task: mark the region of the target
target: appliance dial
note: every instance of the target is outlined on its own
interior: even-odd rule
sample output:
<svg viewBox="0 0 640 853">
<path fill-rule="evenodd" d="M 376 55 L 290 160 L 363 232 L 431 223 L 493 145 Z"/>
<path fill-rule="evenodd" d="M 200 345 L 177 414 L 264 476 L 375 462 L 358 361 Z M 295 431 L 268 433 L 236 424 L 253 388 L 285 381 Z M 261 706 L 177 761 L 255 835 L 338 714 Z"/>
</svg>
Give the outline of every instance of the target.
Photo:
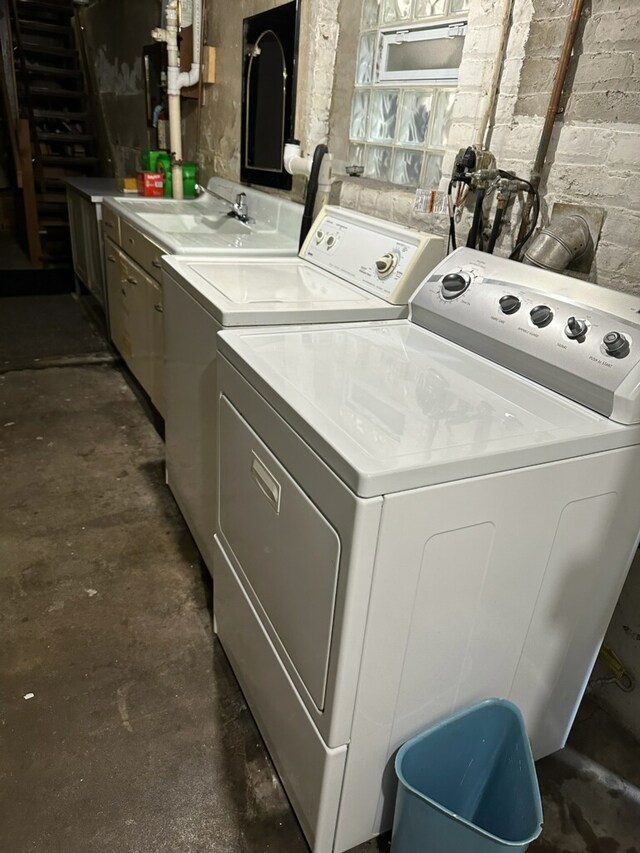
<svg viewBox="0 0 640 853">
<path fill-rule="evenodd" d="M 334 245 L 336 241 L 336 239 L 334 235 L 330 234 L 327 238 L 326 241 L 326 245 L 328 249 L 332 248 Z"/>
<path fill-rule="evenodd" d="M 323 241 L 324 237 L 324 232 L 321 230 L 317 230 L 317 231 L 315 235 L 316 243 L 320 244 Z"/>
<path fill-rule="evenodd" d="M 553 313 L 552 309 L 544 305 L 539 305 L 530 310 L 530 317 L 533 324 L 538 328 L 542 328 L 548 325 L 553 320 Z"/>
<path fill-rule="evenodd" d="M 464 293 L 468 288 L 471 282 L 470 276 L 466 273 L 458 272 L 456 273 L 450 273 L 444 276 L 441 283 L 441 294 L 444 299 L 449 300 L 455 299 Z"/>
<path fill-rule="evenodd" d="M 399 258 L 398 254 L 394 252 L 388 252 L 379 258 L 375 263 L 377 273 L 380 278 L 384 278 L 391 274 L 398 264 Z"/>
<path fill-rule="evenodd" d="M 630 350 L 630 344 L 627 338 L 621 333 L 613 331 L 606 334 L 603 339 L 603 343 L 606 351 L 606 353 L 616 358 L 622 358 L 628 355 Z"/>
<path fill-rule="evenodd" d="M 584 337 L 588 332 L 587 325 L 585 321 L 572 316 L 568 319 L 566 328 L 565 329 L 565 334 L 569 339 L 576 340 Z"/>
<path fill-rule="evenodd" d="M 500 298 L 499 303 L 500 308 L 503 313 L 508 315 L 516 313 L 521 308 L 521 302 L 519 298 L 514 295 L 509 294 Z"/>
</svg>

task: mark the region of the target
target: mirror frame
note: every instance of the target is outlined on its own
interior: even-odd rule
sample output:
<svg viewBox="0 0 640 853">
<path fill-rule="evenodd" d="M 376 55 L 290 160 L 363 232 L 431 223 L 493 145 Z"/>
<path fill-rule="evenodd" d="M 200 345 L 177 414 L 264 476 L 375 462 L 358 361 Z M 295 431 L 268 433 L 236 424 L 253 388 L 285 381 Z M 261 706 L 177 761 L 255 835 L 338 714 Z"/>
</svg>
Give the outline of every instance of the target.
<svg viewBox="0 0 640 853">
<path fill-rule="evenodd" d="M 299 0 L 291 1 L 264 12 L 244 19 L 243 24 L 243 64 L 242 87 L 240 174 L 242 182 L 289 190 L 292 186 L 292 176 L 284 170 L 259 168 L 247 166 L 249 122 L 248 118 L 249 102 L 248 98 L 249 76 L 253 58 L 252 48 L 266 32 L 271 31 L 277 38 L 283 51 L 285 66 L 283 128 L 283 137 L 284 143 L 294 136 L 298 58 L 299 30 Z"/>
</svg>

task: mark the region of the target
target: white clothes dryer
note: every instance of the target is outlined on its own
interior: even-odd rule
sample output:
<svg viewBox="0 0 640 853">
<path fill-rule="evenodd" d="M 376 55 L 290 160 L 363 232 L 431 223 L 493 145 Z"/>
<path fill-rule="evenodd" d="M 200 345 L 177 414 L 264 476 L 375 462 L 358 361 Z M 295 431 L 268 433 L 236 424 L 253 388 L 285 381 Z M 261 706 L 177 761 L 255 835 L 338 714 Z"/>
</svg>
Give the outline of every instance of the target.
<svg viewBox="0 0 640 853">
<path fill-rule="evenodd" d="M 467 249 L 459 249 L 438 265 L 412 299 L 410 321 L 223 331 L 219 336 L 219 503 L 214 566 L 214 605 L 218 633 L 314 853 L 347 850 L 390 827 L 395 791 L 393 756 L 400 745 L 419 731 L 464 706 L 493 695 L 510 699 L 522 709 L 537 758 L 563 747 L 636 547 L 640 528 L 640 299 Z"/>
<path fill-rule="evenodd" d="M 328 206 L 317 217 L 298 258 L 247 257 L 242 251 L 211 257 L 168 256 L 163 258 L 166 411 L 165 415 L 166 479 L 207 565 L 212 571 L 215 524 L 217 429 L 215 380 L 217 351 L 216 333 L 225 327 L 392 319 L 408 316 L 407 301 L 422 280 L 443 258 L 444 239 L 347 210 Z"/>
</svg>

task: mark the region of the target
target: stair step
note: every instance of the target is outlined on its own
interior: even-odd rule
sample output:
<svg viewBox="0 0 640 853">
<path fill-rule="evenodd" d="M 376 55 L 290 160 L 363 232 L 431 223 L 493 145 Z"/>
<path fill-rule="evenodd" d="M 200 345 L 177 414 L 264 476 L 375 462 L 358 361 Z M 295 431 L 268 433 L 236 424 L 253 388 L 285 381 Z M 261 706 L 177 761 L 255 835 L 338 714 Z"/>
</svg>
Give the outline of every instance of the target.
<svg viewBox="0 0 640 853">
<path fill-rule="evenodd" d="M 77 58 L 77 52 L 75 48 L 71 47 L 62 47 L 47 45 L 42 45 L 35 42 L 24 41 L 22 42 L 23 50 L 27 53 L 36 53 L 54 57 L 62 57 Z"/>
<path fill-rule="evenodd" d="M 69 228 L 69 219 L 38 219 L 38 225 L 42 228 Z"/>
<path fill-rule="evenodd" d="M 67 202 L 66 193 L 58 192 L 45 192 L 41 193 L 38 193 L 36 197 L 38 204 L 66 204 Z"/>
<path fill-rule="evenodd" d="M 27 72 L 34 74 L 40 74 L 49 77 L 70 77 L 81 78 L 83 74 L 82 70 L 76 69 L 63 68 L 52 66 L 45 66 L 27 62 L 26 67 Z"/>
<path fill-rule="evenodd" d="M 49 110 L 35 109 L 33 112 L 35 120 L 52 119 L 58 119 L 72 121 L 87 121 L 89 118 L 89 113 L 85 112 L 75 112 L 60 110 Z"/>
<path fill-rule="evenodd" d="M 67 3 L 57 2 L 46 2 L 46 0 L 17 0 L 16 5 L 19 19 L 26 15 L 29 19 L 32 14 L 37 17 L 43 14 L 57 15 L 70 17 L 73 11 L 73 4 L 71 1 Z"/>
<path fill-rule="evenodd" d="M 22 31 L 36 32 L 64 36 L 70 36 L 72 32 L 71 25 L 59 24 L 27 19 L 20 20 L 20 27 Z"/>
<path fill-rule="evenodd" d="M 38 132 L 38 140 L 45 142 L 58 142 L 62 143 L 71 142 L 91 142 L 95 139 L 92 134 L 85 133 L 63 132 L 59 133 L 51 132 Z"/>
<path fill-rule="evenodd" d="M 99 157 L 91 156 L 80 156 L 76 157 L 49 155 L 44 155 L 41 159 L 42 164 L 46 166 L 70 166 L 79 167 L 85 165 L 92 165 L 98 162 Z"/>
<path fill-rule="evenodd" d="M 83 91 L 51 88 L 40 86 L 31 86 L 29 89 L 30 94 L 38 97 L 61 98 L 83 98 L 87 94 Z"/>
</svg>

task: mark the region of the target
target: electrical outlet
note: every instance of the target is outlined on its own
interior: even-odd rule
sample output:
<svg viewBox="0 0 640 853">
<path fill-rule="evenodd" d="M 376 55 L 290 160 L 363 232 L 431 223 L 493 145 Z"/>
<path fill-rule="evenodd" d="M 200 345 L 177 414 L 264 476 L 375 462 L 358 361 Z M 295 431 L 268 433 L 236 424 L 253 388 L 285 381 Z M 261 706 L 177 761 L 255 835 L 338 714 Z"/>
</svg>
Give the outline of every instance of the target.
<svg viewBox="0 0 640 853">
<path fill-rule="evenodd" d="M 413 207 L 413 213 L 424 213 L 428 212 L 428 205 L 430 196 L 430 192 L 422 188 L 418 188 L 415 193 L 415 197 Z"/>
<path fill-rule="evenodd" d="M 413 213 L 433 214 L 446 214 L 448 211 L 447 197 L 446 193 L 436 190 L 428 190 L 421 187 L 416 190 L 413 208 Z"/>
</svg>

